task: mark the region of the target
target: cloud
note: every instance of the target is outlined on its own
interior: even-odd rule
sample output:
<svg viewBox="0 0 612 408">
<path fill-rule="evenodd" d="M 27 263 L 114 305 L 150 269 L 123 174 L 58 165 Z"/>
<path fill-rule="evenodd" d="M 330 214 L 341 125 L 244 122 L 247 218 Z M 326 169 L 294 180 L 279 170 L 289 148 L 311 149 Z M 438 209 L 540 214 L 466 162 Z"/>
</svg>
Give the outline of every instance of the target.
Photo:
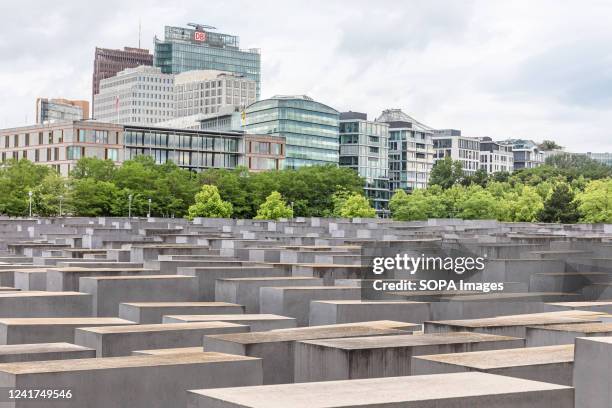
<svg viewBox="0 0 612 408">
<path fill-rule="evenodd" d="M 39 96 L 90 99 L 94 47 L 119 48 L 138 44 L 138 21 L 142 21 L 142 46 L 153 49 L 153 35 L 163 36 L 163 26 L 199 22 L 218 27 L 219 31 L 240 35 L 242 48 L 260 47 L 262 55 L 262 96 L 305 93 L 340 110 L 366 111 L 372 119 L 387 107 L 398 107 L 430 126 L 459 128 L 467 135 L 499 138 L 526 137 L 537 140 L 553 139 L 575 151 L 612 151 L 612 47 L 612 28 L 604 16 L 612 15 L 612 5 L 607 2 L 572 3 L 515 1 L 497 2 L 474 0 L 461 2 L 341 0 L 337 1 L 311 0 L 307 2 L 263 0 L 255 2 L 232 0 L 223 2 L 179 1 L 134 1 L 76 2 L 60 0 L 53 3 L 26 0 L 0 3 L 0 102 L 0 127 L 17 126 L 33 120 L 35 99 Z"/>
</svg>

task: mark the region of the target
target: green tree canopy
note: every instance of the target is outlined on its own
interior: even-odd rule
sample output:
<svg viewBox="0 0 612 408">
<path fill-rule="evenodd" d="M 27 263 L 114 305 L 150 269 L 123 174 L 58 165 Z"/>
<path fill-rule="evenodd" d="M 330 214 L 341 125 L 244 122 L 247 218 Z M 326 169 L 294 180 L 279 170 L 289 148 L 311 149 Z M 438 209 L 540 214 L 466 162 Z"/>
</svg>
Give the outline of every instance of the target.
<svg viewBox="0 0 612 408">
<path fill-rule="evenodd" d="M 233 209 L 231 203 L 222 200 L 216 186 L 210 185 L 203 185 L 201 191 L 195 195 L 195 203 L 188 208 L 188 218 L 192 219 L 196 217 L 217 218 L 227 218 L 231 217 Z"/>
<path fill-rule="evenodd" d="M 34 191 L 51 172 L 51 168 L 44 166 L 36 165 L 27 160 L 15 160 L 11 159 L 4 163 L 0 168 L 0 214 L 4 214 L 12 216 L 24 216 L 29 214 L 29 191 Z M 36 212 L 34 197 L 33 198 L 33 211 Z"/>
<path fill-rule="evenodd" d="M 255 219 L 268 220 L 277 220 L 281 218 L 293 218 L 293 211 L 291 207 L 287 206 L 279 192 L 273 191 L 266 199 L 264 203 L 262 203 L 257 212 Z"/>
<path fill-rule="evenodd" d="M 589 223 L 612 223 L 612 178 L 590 181 L 585 188 L 585 190 L 577 195 L 576 199 L 579 204 L 578 208 L 581 214 L 581 221 Z"/>
<path fill-rule="evenodd" d="M 580 216 L 577 203 L 574 200 L 574 194 L 570 186 L 566 183 L 558 183 L 553 189 L 551 194 L 546 200 L 543 207 L 538 215 L 538 220 L 543 222 L 552 223 L 573 223 L 577 222 Z"/>
<path fill-rule="evenodd" d="M 449 155 L 443 159 L 436 162 L 433 167 L 430 175 L 429 184 L 432 185 L 438 185 L 445 189 L 449 188 L 463 179 L 463 171 L 461 162 L 457 160 L 453 160 Z"/>
<path fill-rule="evenodd" d="M 338 210 L 339 217 L 348 218 L 360 217 L 363 218 L 372 218 L 376 216 L 376 212 L 371 206 L 367 198 L 361 194 L 357 193 L 352 193 L 343 201 Z"/>
</svg>

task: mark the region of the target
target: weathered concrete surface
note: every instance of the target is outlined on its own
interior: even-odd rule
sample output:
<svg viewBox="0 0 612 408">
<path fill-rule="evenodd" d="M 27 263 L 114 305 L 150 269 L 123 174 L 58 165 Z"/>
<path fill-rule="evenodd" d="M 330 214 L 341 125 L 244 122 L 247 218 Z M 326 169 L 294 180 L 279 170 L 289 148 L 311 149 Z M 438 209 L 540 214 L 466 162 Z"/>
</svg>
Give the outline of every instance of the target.
<svg viewBox="0 0 612 408">
<path fill-rule="evenodd" d="M 197 281 L 194 277 L 178 275 L 148 275 L 143 276 L 99 277 L 86 277 L 80 279 L 80 287 L 82 291 L 90 294 L 93 298 L 93 313 L 97 316 L 118 316 L 119 303 L 156 301 L 163 302 L 174 302 L 195 301 L 199 300 L 197 293 Z"/>
<path fill-rule="evenodd" d="M 520 347 L 524 347 L 524 339 L 486 334 L 453 332 L 418 335 L 397 335 L 302 341 L 297 342 L 295 346 L 295 382 L 310 382 L 410 375 L 412 358 L 418 355 L 489 350 Z"/>
<path fill-rule="evenodd" d="M 575 337 L 601 337 L 612 336 L 612 323 L 589 322 L 589 323 L 557 324 L 542 326 L 527 327 L 526 332 L 526 341 L 528 347 L 568 344 L 574 344 Z"/>
<path fill-rule="evenodd" d="M 304 277 L 250 277 L 248 278 L 237 278 L 217 279 L 215 285 L 215 300 L 235 303 L 245 305 L 245 313 L 259 313 L 260 309 L 260 287 L 290 286 L 323 286 L 323 280 L 318 278 Z"/>
<path fill-rule="evenodd" d="M 238 304 L 223 302 L 138 302 L 134 303 L 121 303 L 119 306 L 119 317 L 142 324 L 151 324 L 162 323 L 164 315 L 211 314 L 242 314 L 244 311 L 244 307 Z"/>
<path fill-rule="evenodd" d="M 262 287 L 260 290 L 260 313 L 266 313 L 277 314 L 296 318 L 298 326 L 307 326 L 309 322 L 309 314 L 310 302 L 314 300 L 358 300 L 361 296 L 361 289 L 353 287 L 325 286 L 312 286 L 292 287 L 287 286 L 283 287 Z"/>
<path fill-rule="evenodd" d="M 99 277 L 122 276 L 127 276 L 150 275 L 161 274 L 159 270 L 140 268 L 120 268 L 110 265 L 103 267 L 103 264 L 95 268 L 75 267 L 53 268 L 49 268 L 46 274 L 46 290 L 53 291 L 79 291 L 79 279 L 83 277 Z"/>
<path fill-rule="evenodd" d="M 505 316 L 490 318 L 441 321 L 430 321 L 424 323 L 424 331 L 428 333 L 458 331 L 468 331 L 517 337 L 526 337 L 526 326 L 558 324 L 581 323 L 586 323 L 597 321 L 599 314 L 592 312 L 572 311 L 547 313 Z"/>
<path fill-rule="evenodd" d="M 570 386 L 573 384 L 572 376 L 574 357 L 574 344 L 553 346 L 517 348 L 512 349 L 485 351 L 417 356 L 412 358 L 412 375 L 438 374 L 460 372 L 477 371 L 531 380 Z"/>
<path fill-rule="evenodd" d="M 60 343 L 48 343 L 30 344 L 8 345 L 0 346 L 0 364 L 7 363 L 33 361 L 40 361 L 59 360 L 72 359 L 95 358 L 95 350 L 81 346 L 68 343 L 58 342 Z"/>
<path fill-rule="evenodd" d="M 196 347 L 169 348 L 161 349 L 139 350 L 132 351 L 132 355 L 168 355 L 177 354 L 200 353 L 204 352 L 201 345 Z"/>
<path fill-rule="evenodd" d="M 108 408 L 112 407 L 153 408 L 184 407 L 187 402 L 187 389 L 245 386 L 261 384 L 261 360 L 247 357 L 210 353 L 195 354 L 191 353 L 160 356 L 136 356 L 55 361 L 0 364 L 0 387 L 6 387 L 22 389 L 68 389 L 72 391 L 73 399 L 49 400 L 44 402 L 44 408 Z M 14 403 L 14 408 L 32 408 L 41 407 L 41 400 L 22 400 Z"/>
<path fill-rule="evenodd" d="M 75 317 L 92 316 L 92 297 L 90 294 L 73 292 L 56 292 L 30 291 L 23 291 L 19 292 L 10 292 L 0 293 L 0 317 L 7 317 L 11 318 L 24 317 Z"/>
<path fill-rule="evenodd" d="M 317 325 L 334 324 L 387 319 L 421 324 L 425 321 L 430 320 L 430 304 L 425 302 L 395 301 L 372 301 L 350 300 L 332 300 L 328 301 L 311 301 L 310 306 L 309 326 Z"/>
<path fill-rule="evenodd" d="M 252 332 L 291 328 L 297 327 L 295 319 L 283 316 L 268 314 L 230 314 L 228 315 L 166 315 L 163 319 L 163 323 L 182 323 L 219 321 L 224 322 L 230 322 L 249 326 Z"/>
<path fill-rule="evenodd" d="M 220 389 L 208 390 L 193 390 L 189 392 L 188 408 L 374 408 L 383 407 L 406 408 L 456 408 L 460 407 L 473 408 L 573 408 L 573 389 L 570 387 L 482 373 L 456 373 L 425 376 L 401 377 L 313 383 L 290 384 L 258 387 L 242 387 L 224 390 Z"/>
<path fill-rule="evenodd" d="M 575 408 L 608 408 L 612 406 L 612 337 L 593 337 L 591 338 L 577 338 L 575 345 L 574 379 L 575 395 Z"/>
<path fill-rule="evenodd" d="M 414 331 L 418 326 L 405 323 L 389 321 L 376 321 L 359 323 L 276 330 L 271 331 L 224 335 L 212 335 L 204 337 L 204 350 L 259 357 L 263 358 L 264 384 L 273 384 L 294 382 L 294 356 L 295 342 L 303 340 L 351 337 L 376 336 L 406 334 L 404 330 Z"/>
<path fill-rule="evenodd" d="M 213 322 L 203 322 L 143 325 L 98 327 L 77 329 L 75 333 L 75 344 L 95 349 L 98 357 L 126 356 L 137 350 L 177 347 L 193 347 L 201 345 L 203 336 L 212 334 L 235 333 L 240 333 L 249 331 L 248 326 L 232 323 L 215 321 Z"/>
<path fill-rule="evenodd" d="M 0 344 L 4 345 L 11 344 L 44 343 L 63 342 L 72 343 L 74 340 L 74 333 L 76 328 L 84 327 L 103 326 L 134 325 L 134 322 L 118 318 L 78 317 L 71 317 L 67 318 L 4 318 L 0 319 Z"/>
</svg>

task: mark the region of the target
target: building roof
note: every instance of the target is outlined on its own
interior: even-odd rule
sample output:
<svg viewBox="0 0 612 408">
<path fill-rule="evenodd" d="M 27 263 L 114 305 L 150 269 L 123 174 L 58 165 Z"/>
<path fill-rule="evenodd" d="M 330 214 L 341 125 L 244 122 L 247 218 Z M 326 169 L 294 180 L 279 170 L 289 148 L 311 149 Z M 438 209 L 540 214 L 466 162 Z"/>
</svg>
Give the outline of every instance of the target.
<svg viewBox="0 0 612 408">
<path fill-rule="evenodd" d="M 388 123 L 397 122 L 407 122 L 412 124 L 412 128 L 419 130 L 433 132 L 434 129 L 418 121 L 405 113 L 401 109 L 394 108 L 383 110 L 382 114 L 375 121 Z"/>
</svg>

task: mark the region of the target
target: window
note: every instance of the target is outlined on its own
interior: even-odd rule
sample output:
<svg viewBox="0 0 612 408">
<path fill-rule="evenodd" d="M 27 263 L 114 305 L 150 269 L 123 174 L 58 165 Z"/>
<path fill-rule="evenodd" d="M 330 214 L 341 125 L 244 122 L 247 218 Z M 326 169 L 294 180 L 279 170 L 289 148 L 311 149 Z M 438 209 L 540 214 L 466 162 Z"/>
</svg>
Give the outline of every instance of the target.
<svg viewBox="0 0 612 408">
<path fill-rule="evenodd" d="M 105 159 L 111 160 L 114 161 L 118 161 L 118 149 L 105 149 Z"/>
</svg>

